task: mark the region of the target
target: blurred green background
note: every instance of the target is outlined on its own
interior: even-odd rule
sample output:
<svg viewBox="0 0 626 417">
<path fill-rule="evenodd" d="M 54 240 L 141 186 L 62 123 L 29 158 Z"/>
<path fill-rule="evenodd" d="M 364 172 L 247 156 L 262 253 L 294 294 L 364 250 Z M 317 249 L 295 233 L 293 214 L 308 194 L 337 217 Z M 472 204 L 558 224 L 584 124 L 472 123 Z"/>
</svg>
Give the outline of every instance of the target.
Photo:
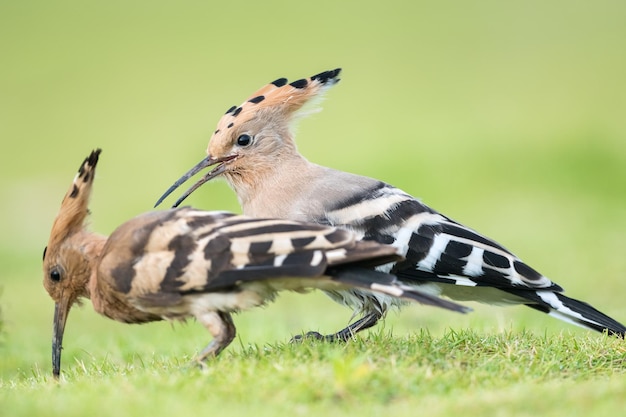
<svg viewBox="0 0 626 417">
<path fill-rule="evenodd" d="M 342 82 L 329 93 L 322 112 L 302 121 L 298 131 L 298 147 L 312 162 L 383 179 L 422 199 L 434 208 L 494 238 L 567 289 L 570 296 L 582 298 L 621 321 L 626 321 L 626 52 L 626 4 L 622 1 L 422 1 L 300 2 L 114 1 L 0 1 L 0 266 L 0 305 L 5 328 L 0 340 L 0 378 L 49 373 L 52 303 L 41 284 L 41 254 L 62 198 L 83 158 L 95 147 L 103 148 L 92 204 L 92 229 L 105 234 L 136 214 L 148 210 L 171 183 L 203 157 L 209 136 L 222 113 L 268 82 L 284 76 L 293 80 L 342 66 Z M 64 366 L 74 366 L 77 361 L 126 361 L 129 350 L 141 355 L 190 355 L 208 341 L 209 336 L 198 324 L 126 326 L 98 317 L 89 306 L 72 310 L 66 331 Z M 351 314 L 320 295 L 284 296 L 274 306 L 238 315 L 239 339 L 229 349 L 285 340 L 303 330 L 334 331 L 346 324 Z M 414 305 L 399 314 L 391 314 L 385 326 L 400 335 L 423 326 L 434 332 L 471 327 L 489 332 L 525 329 L 535 332 L 582 331 L 525 308 L 476 307 L 476 313 L 465 317 Z M 215 182 L 195 193 L 186 203 L 208 209 L 240 210 L 225 182 Z"/>
</svg>

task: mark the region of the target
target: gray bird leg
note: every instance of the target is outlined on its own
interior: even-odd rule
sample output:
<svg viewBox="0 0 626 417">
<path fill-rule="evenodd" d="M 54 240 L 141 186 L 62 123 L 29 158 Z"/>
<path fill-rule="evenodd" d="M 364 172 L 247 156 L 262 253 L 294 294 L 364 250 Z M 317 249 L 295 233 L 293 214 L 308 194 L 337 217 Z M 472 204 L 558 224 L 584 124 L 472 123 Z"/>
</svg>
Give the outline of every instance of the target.
<svg viewBox="0 0 626 417">
<path fill-rule="evenodd" d="M 202 350 L 196 359 L 199 363 L 203 363 L 208 357 L 215 357 L 232 342 L 236 334 L 236 329 L 230 314 L 225 312 L 216 312 L 212 311 L 204 314 L 196 318 L 209 330 L 214 339 L 208 344 L 206 348 Z"/>
<path fill-rule="evenodd" d="M 298 342 L 306 338 L 313 338 L 318 340 L 322 340 L 330 342 L 346 342 L 352 338 L 357 333 L 375 325 L 382 316 L 383 315 L 377 312 L 373 312 L 368 314 L 362 318 L 334 334 L 327 335 L 323 335 L 318 332 L 311 331 L 303 335 L 298 335 L 293 338 L 291 342 Z"/>
</svg>

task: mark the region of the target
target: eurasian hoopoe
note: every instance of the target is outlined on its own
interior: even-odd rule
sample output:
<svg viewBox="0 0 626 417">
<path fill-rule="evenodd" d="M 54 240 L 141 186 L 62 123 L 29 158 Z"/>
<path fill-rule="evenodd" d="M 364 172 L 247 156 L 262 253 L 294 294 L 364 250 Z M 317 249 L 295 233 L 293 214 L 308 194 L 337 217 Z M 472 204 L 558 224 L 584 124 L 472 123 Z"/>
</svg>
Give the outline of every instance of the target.
<svg viewBox="0 0 626 417">
<path fill-rule="evenodd" d="M 199 355 L 199 360 L 218 354 L 235 338 L 235 327 L 229 313 L 261 305 L 274 299 L 278 291 L 289 290 L 301 292 L 318 287 L 340 298 L 348 289 L 361 288 L 386 296 L 415 301 L 465 313 L 466 308 L 401 284 L 394 276 L 374 270 L 373 267 L 399 259 L 396 247 L 357 240 L 353 234 L 343 229 L 288 220 L 259 219 L 223 212 L 209 212 L 187 208 L 145 213 L 121 225 L 108 238 L 88 231 L 85 224 L 89 200 L 100 150 L 95 150 L 86 158 L 67 193 L 52 227 L 51 235 L 43 256 L 44 286 L 55 302 L 52 354 L 53 374 L 58 377 L 60 370 L 61 348 L 65 324 L 70 308 L 81 297 L 90 298 L 96 311 L 112 319 L 127 323 L 141 323 L 166 319 L 182 319 L 194 317 L 207 328 L 214 339 Z"/>
<path fill-rule="evenodd" d="M 180 179 L 162 196 L 157 205 L 176 188 L 203 168 L 216 166 L 194 185 L 176 202 L 176 206 L 203 183 L 222 175 L 234 190 L 246 215 L 260 217 L 267 216 L 313 222 L 340 227 L 354 232 L 361 238 L 395 246 L 406 259 L 378 268 L 395 274 L 404 284 L 459 300 L 472 300 L 495 304 L 523 304 L 566 321 L 592 329 L 622 336 L 626 334 L 626 327 L 587 304 L 564 296 L 561 287 L 529 266 L 499 244 L 435 211 L 401 190 L 378 180 L 339 171 L 311 163 L 298 153 L 290 127 L 295 119 L 302 114 L 302 107 L 337 83 L 340 68 L 289 83 L 283 77 L 260 89 L 241 105 L 231 107 L 220 120 L 210 140 L 207 151 L 208 155 Z M 373 326 L 388 307 L 398 303 L 394 299 L 360 290 L 343 299 L 359 299 L 364 316 L 355 330 Z M 342 337 L 349 328 L 327 338 Z"/>
</svg>

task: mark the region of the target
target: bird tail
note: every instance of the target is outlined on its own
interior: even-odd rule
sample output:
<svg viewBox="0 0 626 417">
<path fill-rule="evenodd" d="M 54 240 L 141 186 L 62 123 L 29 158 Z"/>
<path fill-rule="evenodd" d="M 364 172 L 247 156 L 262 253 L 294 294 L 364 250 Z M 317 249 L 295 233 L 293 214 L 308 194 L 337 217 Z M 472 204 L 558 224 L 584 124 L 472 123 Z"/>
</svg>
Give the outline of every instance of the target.
<svg viewBox="0 0 626 417">
<path fill-rule="evenodd" d="M 606 332 L 611 335 L 626 338 L 626 327 L 612 318 L 599 311 L 587 303 L 571 298 L 559 293 L 551 291 L 527 291 L 528 293 L 521 296 L 536 302 L 533 304 L 525 304 L 528 306 L 567 322 L 586 328 L 601 332 Z"/>
<path fill-rule="evenodd" d="M 399 282 L 395 276 L 379 271 L 366 268 L 350 266 L 336 267 L 327 271 L 334 281 L 348 285 L 387 295 L 398 298 L 402 298 L 418 302 L 422 304 L 434 306 L 462 313 L 471 312 L 471 308 L 446 300 L 419 290 L 413 286 L 408 286 Z"/>
</svg>

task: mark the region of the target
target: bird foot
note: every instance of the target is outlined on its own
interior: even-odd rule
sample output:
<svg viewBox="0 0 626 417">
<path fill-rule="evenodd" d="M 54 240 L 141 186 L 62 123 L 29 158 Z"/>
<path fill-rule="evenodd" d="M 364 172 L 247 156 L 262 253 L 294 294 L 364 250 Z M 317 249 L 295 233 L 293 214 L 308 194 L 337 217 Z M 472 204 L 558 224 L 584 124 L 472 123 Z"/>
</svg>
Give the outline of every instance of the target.
<svg viewBox="0 0 626 417">
<path fill-rule="evenodd" d="M 306 340 L 315 340 L 332 343 L 337 342 L 346 342 L 352 337 L 346 337 L 340 332 L 333 334 L 327 335 L 323 335 L 318 332 L 310 331 L 304 334 L 294 336 L 290 341 L 290 343 L 300 343 Z"/>
<path fill-rule="evenodd" d="M 208 370 L 208 366 L 205 360 L 207 359 L 205 358 L 196 357 L 192 362 L 191 366 L 192 365 L 195 367 L 200 369 L 200 371 L 204 371 L 203 372 Z"/>
</svg>

